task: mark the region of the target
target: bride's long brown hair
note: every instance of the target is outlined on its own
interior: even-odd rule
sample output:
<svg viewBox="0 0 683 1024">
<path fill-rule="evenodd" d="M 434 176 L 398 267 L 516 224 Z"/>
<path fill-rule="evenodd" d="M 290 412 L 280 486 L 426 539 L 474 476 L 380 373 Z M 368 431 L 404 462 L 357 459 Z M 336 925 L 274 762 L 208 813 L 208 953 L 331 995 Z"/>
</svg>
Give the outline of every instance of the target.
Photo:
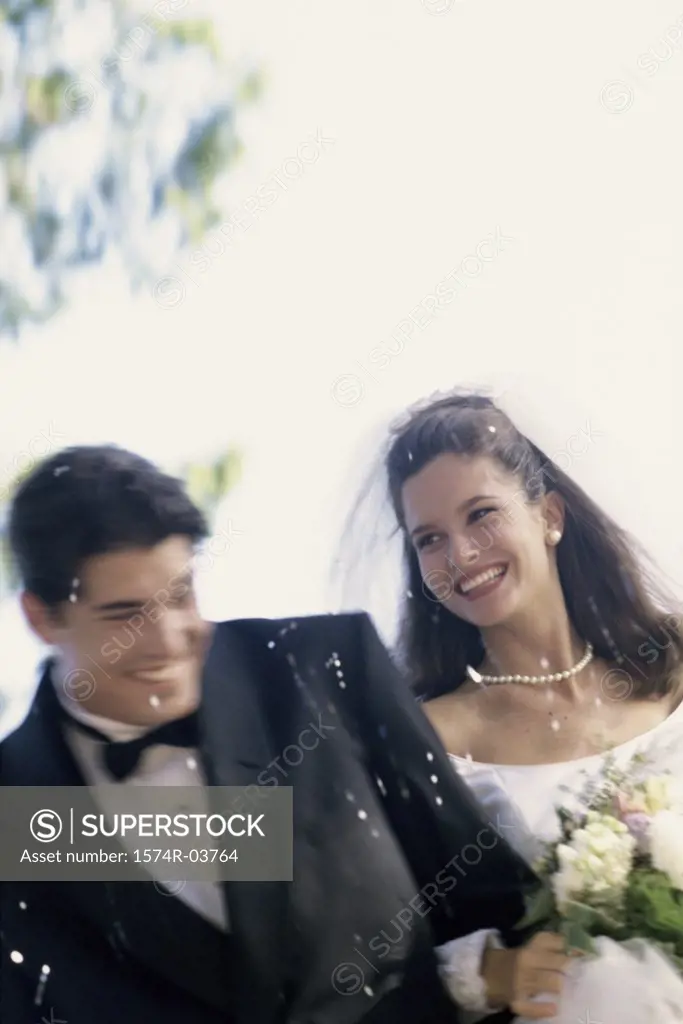
<svg viewBox="0 0 683 1024">
<path fill-rule="evenodd" d="M 563 536 L 556 550 L 560 580 L 570 620 L 581 638 L 591 643 L 597 656 L 615 665 L 614 687 L 621 685 L 623 698 L 661 697 L 674 689 L 683 659 L 683 643 L 672 601 L 657 584 L 634 540 L 605 514 L 587 494 L 513 424 L 509 417 L 487 396 L 467 393 L 449 395 L 414 412 L 394 433 L 385 460 L 391 504 L 403 539 L 403 556 L 408 588 L 402 611 L 398 653 L 417 694 L 425 700 L 453 691 L 465 680 L 466 665 L 479 666 L 484 654 L 479 628 L 440 608 L 423 580 L 415 551 L 405 531 L 401 491 L 406 481 L 439 455 L 450 453 L 490 457 L 517 478 L 527 502 L 537 502 L 546 493 L 556 490 L 563 500 L 566 512 Z M 659 644 L 663 632 L 668 642 Z"/>
</svg>

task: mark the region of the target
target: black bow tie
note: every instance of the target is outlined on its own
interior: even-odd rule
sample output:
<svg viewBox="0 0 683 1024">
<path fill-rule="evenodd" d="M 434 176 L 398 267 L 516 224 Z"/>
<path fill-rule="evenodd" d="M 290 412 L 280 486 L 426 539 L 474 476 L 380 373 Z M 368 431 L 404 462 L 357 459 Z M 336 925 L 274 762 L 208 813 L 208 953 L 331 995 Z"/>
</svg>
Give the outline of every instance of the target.
<svg viewBox="0 0 683 1024">
<path fill-rule="evenodd" d="M 66 719 L 80 730 L 104 743 L 103 762 L 108 772 L 120 782 L 135 771 L 144 750 L 155 745 L 166 745 L 191 748 L 197 747 L 199 742 L 198 717 L 196 711 L 183 718 L 166 723 L 135 739 L 128 741 L 113 741 L 98 730 L 79 721 L 65 712 Z"/>
</svg>

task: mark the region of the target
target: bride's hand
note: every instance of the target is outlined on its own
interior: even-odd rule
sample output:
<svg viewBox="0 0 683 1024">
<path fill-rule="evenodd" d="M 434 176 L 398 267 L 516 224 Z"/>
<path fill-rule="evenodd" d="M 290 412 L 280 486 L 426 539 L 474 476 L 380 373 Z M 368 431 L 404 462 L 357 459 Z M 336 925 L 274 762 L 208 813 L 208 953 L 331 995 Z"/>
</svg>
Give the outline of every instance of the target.
<svg viewBox="0 0 683 1024">
<path fill-rule="evenodd" d="M 537 933 L 525 946 L 510 950 L 488 949 L 484 954 L 482 965 L 482 975 L 487 987 L 489 1006 L 508 1007 L 516 1014 L 527 1018 L 540 1019 L 557 1016 L 559 1004 L 547 1002 L 531 1002 L 532 997 L 544 994 L 561 994 L 565 974 L 571 961 L 562 936 L 548 932 Z"/>
</svg>

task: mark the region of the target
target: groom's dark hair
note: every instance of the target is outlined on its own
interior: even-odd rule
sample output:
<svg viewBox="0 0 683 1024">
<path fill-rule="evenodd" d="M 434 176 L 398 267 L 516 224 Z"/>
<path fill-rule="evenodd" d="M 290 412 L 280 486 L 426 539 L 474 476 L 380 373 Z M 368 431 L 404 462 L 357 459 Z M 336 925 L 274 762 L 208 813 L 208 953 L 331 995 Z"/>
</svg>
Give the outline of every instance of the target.
<svg viewBox="0 0 683 1024">
<path fill-rule="evenodd" d="M 152 547 L 173 535 L 186 536 L 195 544 L 207 536 L 207 526 L 204 516 L 187 494 L 182 481 L 164 473 L 152 463 L 138 455 L 114 445 L 69 447 L 42 462 L 22 481 L 14 497 L 9 516 L 9 543 L 23 586 L 49 606 L 56 606 L 68 599 L 83 564 L 90 557 L 122 549 Z"/>
</svg>

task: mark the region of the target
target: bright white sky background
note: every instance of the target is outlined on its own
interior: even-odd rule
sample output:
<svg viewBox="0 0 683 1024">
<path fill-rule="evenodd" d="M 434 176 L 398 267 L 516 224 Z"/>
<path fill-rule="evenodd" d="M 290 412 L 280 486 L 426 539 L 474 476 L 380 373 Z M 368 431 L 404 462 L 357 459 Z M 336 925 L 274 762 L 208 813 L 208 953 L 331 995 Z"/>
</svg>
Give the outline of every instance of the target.
<svg viewBox="0 0 683 1024">
<path fill-rule="evenodd" d="M 240 534 L 199 583 L 210 618 L 304 614 L 333 608 L 327 584 L 341 514 L 388 418 L 423 395 L 459 384 L 491 384 L 524 429 L 551 455 L 589 423 L 596 440 L 568 467 L 577 480 L 648 546 L 674 582 L 683 579 L 683 541 L 680 534 L 682 231 L 683 6 L 677 2 L 618 0 L 570 5 L 476 0 L 352 0 L 343 4 L 272 0 L 218 0 L 187 5 L 188 18 L 210 7 L 216 14 L 230 54 L 262 64 L 267 74 L 266 95 L 242 121 L 246 153 L 228 181 L 228 212 L 234 212 L 275 173 L 288 186 L 202 275 L 181 260 L 182 302 L 165 309 L 148 294 L 133 302 L 118 292 L 113 278 L 92 285 L 77 308 L 14 346 L 0 346 L 0 474 L 40 431 L 59 433 L 63 444 L 116 441 L 171 466 L 238 444 L 245 452 L 244 480 L 222 512 Z M 0 613 L 4 729 L 22 715 L 33 686 L 35 654 L 12 604 Z M 457 296 L 429 321 L 415 307 L 498 230 L 507 240 L 492 261 L 467 260 Z M 411 311 L 424 323 L 382 369 L 369 361 Z M 329 140 L 299 178 L 286 178 L 282 165 L 317 134 Z M 375 581 L 385 605 L 372 610 L 389 620 L 395 597 L 388 579 Z M 178 297 L 177 286 L 164 285 L 161 302 Z"/>
</svg>

